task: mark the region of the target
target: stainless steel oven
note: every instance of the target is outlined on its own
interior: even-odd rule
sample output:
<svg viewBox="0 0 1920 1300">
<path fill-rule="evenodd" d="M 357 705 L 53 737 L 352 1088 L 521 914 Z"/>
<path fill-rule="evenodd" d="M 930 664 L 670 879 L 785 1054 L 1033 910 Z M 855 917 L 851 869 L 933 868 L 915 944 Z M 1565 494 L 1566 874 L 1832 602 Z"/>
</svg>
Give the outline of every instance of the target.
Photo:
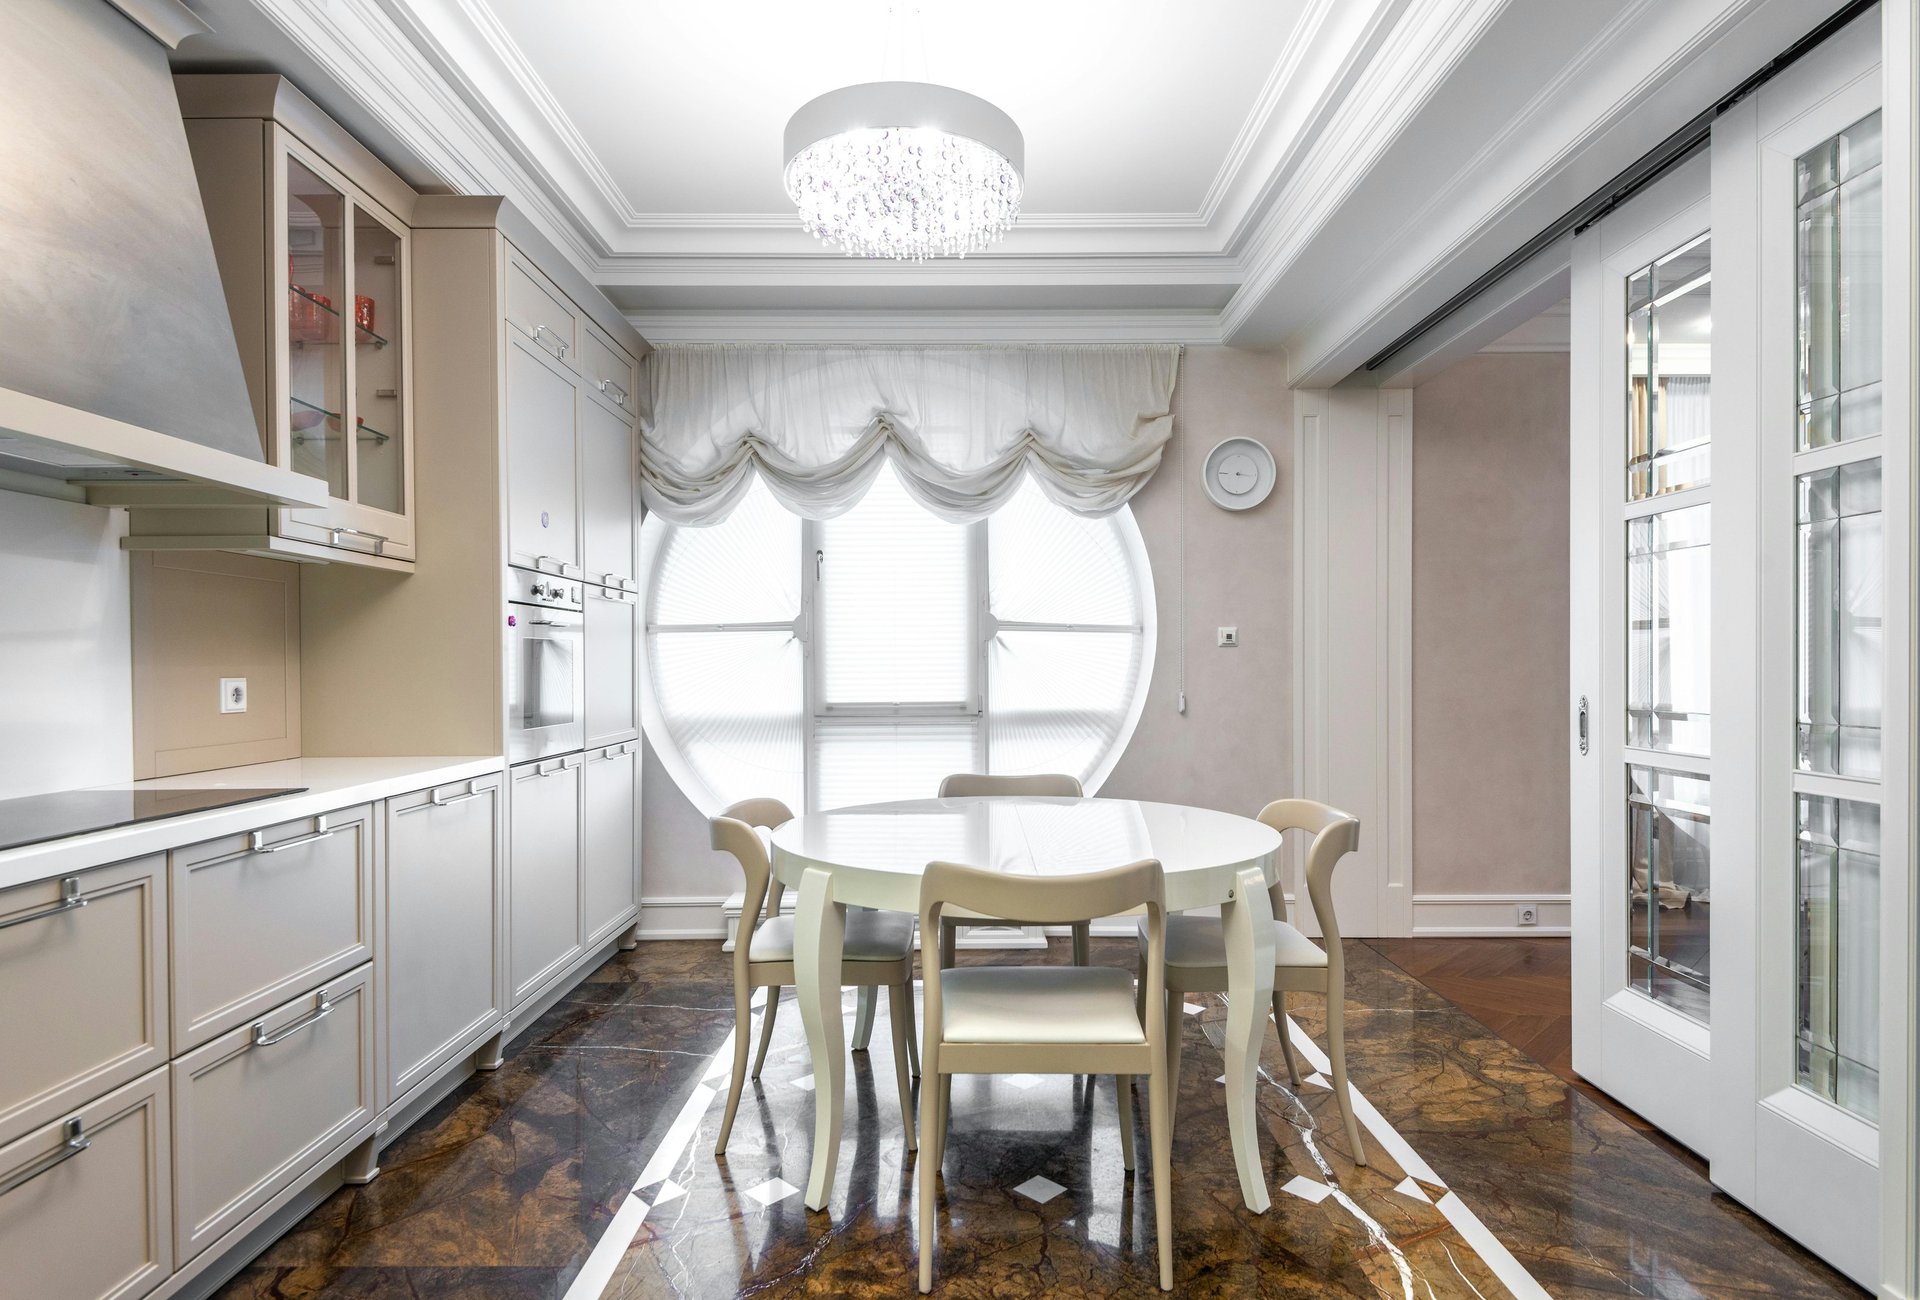
<svg viewBox="0 0 1920 1300">
<path fill-rule="evenodd" d="M 583 639 L 584 635 L 583 594 L 580 584 L 549 574 L 514 568 L 508 569 L 506 758 L 511 763 L 579 750 L 585 744 Z"/>
</svg>

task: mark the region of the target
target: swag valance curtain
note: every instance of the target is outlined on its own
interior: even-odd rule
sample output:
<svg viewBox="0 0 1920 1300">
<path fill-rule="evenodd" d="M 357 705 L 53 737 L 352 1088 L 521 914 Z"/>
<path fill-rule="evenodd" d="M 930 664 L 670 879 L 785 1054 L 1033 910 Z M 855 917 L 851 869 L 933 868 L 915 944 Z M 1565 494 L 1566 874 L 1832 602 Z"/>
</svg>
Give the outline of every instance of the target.
<svg viewBox="0 0 1920 1300">
<path fill-rule="evenodd" d="M 808 518 L 829 518 L 850 508 L 889 460 L 906 489 L 936 514 L 956 522 L 982 518 L 1009 498 L 1027 471 L 1058 504 L 1084 515 L 1105 515 L 1119 508 L 1153 476 L 1172 431 L 1170 408 L 1180 353 L 1178 346 L 890 347 L 717 345 L 665 345 L 648 356 L 648 401 L 642 416 L 642 486 L 646 507 L 675 523 L 706 524 L 726 518 L 758 473 L 786 508 Z"/>
</svg>

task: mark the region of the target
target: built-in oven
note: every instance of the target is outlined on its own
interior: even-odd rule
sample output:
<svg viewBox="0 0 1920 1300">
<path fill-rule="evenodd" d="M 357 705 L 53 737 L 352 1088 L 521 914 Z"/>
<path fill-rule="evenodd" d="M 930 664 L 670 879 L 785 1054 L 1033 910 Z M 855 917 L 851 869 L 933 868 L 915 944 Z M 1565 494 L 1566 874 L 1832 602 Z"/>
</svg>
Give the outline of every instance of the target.
<svg viewBox="0 0 1920 1300">
<path fill-rule="evenodd" d="M 580 750 L 585 744 L 583 591 L 581 585 L 550 574 L 514 568 L 508 569 L 506 758 L 512 763 Z"/>
</svg>

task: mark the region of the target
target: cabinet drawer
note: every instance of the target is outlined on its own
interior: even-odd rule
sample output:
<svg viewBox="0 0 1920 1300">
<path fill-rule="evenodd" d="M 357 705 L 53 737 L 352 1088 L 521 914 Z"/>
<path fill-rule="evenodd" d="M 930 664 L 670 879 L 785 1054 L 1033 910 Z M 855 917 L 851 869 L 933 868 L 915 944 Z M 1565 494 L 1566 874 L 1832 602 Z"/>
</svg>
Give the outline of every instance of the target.
<svg viewBox="0 0 1920 1300">
<path fill-rule="evenodd" d="M 382 1108 L 388 1105 L 451 1058 L 499 1018 L 504 1008 L 504 971 L 498 955 L 503 928 L 503 801 L 500 776 L 491 776 L 387 801 L 387 842 L 383 859 L 381 958 L 377 975 L 384 1037 Z"/>
<path fill-rule="evenodd" d="M 0 1144 L 67 1114 L 78 1104 L 166 1062 L 169 1055 L 166 992 L 166 859 L 156 855 L 0 892 L 0 1045 Z"/>
<path fill-rule="evenodd" d="M 172 1091 L 175 1110 L 175 1255 L 182 1265 L 370 1122 L 375 1115 L 374 1042 L 369 990 L 370 966 L 364 966 L 221 1036 L 172 1063 Z"/>
<path fill-rule="evenodd" d="M 584 595 L 584 696 L 585 742 L 588 747 L 607 745 L 636 737 L 639 729 L 636 694 L 637 665 L 636 658 L 641 635 L 639 599 L 634 593 L 587 586 Z"/>
<path fill-rule="evenodd" d="M 635 369 L 622 352 L 590 321 L 582 319 L 579 327 L 580 370 L 589 387 L 612 406 L 630 414 L 635 408 Z"/>
<path fill-rule="evenodd" d="M 516 254 L 509 257 L 507 273 L 507 317 L 509 325 L 535 344 L 550 357 L 572 369 L 578 369 L 576 316 L 570 304 L 549 281 Z"/>
<path fill-rule="evenodd" d="M 49 1300 L 134 1300 L 152 1290 L 173 1271 L 168 1093 L 168 1071 L 162 1067 L 0 1149 L 0 1286 L 7 1295 Z"/>
<path fill-rule="evenodd" d="M 370 959 L 372 938 L 372 827 L 369 807 L 359 806 L 175 851 L 172 864 L 172 1021 L 175 1051 L 184 1051 Z"/>
</svg>

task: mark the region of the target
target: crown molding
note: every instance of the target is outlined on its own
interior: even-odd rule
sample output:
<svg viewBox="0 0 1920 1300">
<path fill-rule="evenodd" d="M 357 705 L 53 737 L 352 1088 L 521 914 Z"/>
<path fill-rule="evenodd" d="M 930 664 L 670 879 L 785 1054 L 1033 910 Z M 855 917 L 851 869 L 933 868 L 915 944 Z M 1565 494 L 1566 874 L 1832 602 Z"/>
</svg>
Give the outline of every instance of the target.
<svg viewBox="0 0 1920 1300">
<path fill-rule="evenodd" d="M 728 342 L 751 343 L 957 343 L 986 342 L 1222 344 L 1217 312 L 1106 311 L 1102 312 L 1033 310 L 1017 312 L 798 311 L 685 311 L 627 312 L 628 320 L 651 344 Z"/>
</svg>

